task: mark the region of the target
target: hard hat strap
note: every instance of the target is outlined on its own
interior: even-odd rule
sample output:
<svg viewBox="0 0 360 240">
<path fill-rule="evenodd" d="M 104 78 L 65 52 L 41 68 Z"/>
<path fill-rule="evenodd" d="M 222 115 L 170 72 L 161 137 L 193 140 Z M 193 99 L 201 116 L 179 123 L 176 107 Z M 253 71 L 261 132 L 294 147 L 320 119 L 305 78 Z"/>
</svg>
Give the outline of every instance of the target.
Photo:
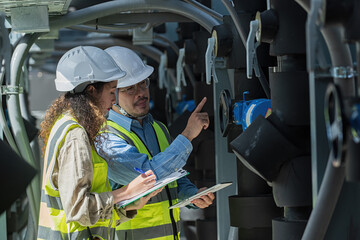
<svg viewBox="0 0 360 240">
<path fill-rule="evenodd" d="M 147 114 L 144 115 L 139 117 L 135 117 L 130 114 L 126 112 L 126 110 L 122 108 L 122 107 L 117 104 L 114 104 L 114 106 L 116 106 L 122 115 L 123 115 L 132 119 L 141 120 L 146 117 Z"/>
</svg>

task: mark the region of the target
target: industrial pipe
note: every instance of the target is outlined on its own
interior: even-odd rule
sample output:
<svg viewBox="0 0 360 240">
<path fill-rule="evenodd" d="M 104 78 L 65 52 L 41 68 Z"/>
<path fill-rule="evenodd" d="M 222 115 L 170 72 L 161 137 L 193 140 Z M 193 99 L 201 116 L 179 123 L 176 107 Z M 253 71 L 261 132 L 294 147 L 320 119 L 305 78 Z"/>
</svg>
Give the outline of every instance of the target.
<svg viewBox="0 0 360 240">
<path fill-rule="evenodd" d="M 244 29 L 241 27 L 240 20 L 236 12 L 234 7 L 231 4 L 229 0 L 221 0 L 224 5 L 230 14 L 231 17 L 238 32 L 242 41 L 243 45 L 246 46 L 247 36 Z"/>
<path fill-rule="evenodd" d="M 95 5 L 72 12 L 60 17 L 55 17 L 49 20 L 50 29 L 59 29 L 61 28 L 84 23 L 92 20 L 125 11 L 154 10 L 162 11 L 174 13 L 188 18 L 199 24 L 211 33 L 213 26 L 219 25 L 219 21 L 189 4 L 178 0 L 167 0 L 169 1 L 157 0 L 148 1 L 144 0 L 128 0 L 124 1 L 114 1 L 106 2 Z"/>
<path fill-rule="evenodd" d="M 36 130 L 34 119 L 31 114 L 29 107 L 28 99 L 29 87 L 29 82 L 28 69 L 26 65 L 25 66 L 24 64 L 23 69 L 21 76 L 21 81 L 19 85 L 23 85 L 23 93 L 19 95 L 19 101 L 21 114 L 23 118 L 29 122 L 29 124 L 34 124 L 33 129 Z M 41 171 L 42 167 L 40 166 L 41 160 L 40 162 L 41 156 L 39 142 L 37 138 L 37 133 L 36 136 L 32 135 L 32 141 L 30 142 L 30 146 L 32 150 L 33 155 L 36 162 L 34 164 L 36 165 L 35 168 L 39 173 L 43 172 Z M 34 133 L 35 135 L 35 131 L 31 131 Z"/>
<path fill-rule="evenodd" d="M 162 52 L 156 48 L 152 46 L 144 45 L 133 45 L 131 41 L 119 39 L 117 38 L 92 38 L 94 39 L 85 40 L 73 41 L 66 43 L 57 43 L 55 46 L 56 49 L 62 49 L 60 50 L 66 49 L 64 50 L 70 49 L 77 45 L 94 45 L 104 49 L 105 48 L 116 45 L 126 47 L 139 52 L 151 58 L 157 62 L 158 63 L 160 63 L 160 59 Z"/>
<path fill-rule="evenodd" d="M 74 25 L 67 28 L 74 30 L 77 30 L 89 32 L 102 33 L 117 35 L 126 36 L 132 36 L 132 29 L 118 29 L 110 28 L 112 29 L 106 28 L 102 28 L 102 26 L 95 27 L 91 26 L 83 25 Z"/>
<path fill-rule="evenodd" d="M 1 56 L 5 66 L 1 67 L 0 74 L 0 87 L 3 86 L 4 79 L 5 77 L 5 73 L 9 73 L 7 74 L 6 75 L 6 83 L 10 82 L 10 72 L 11 50 L 11 46 L 10 41 L 8 37 L 9 34 L 7 28 L 5 28 L 5 16 L 4 14 L 0 14 L 0 29 L 1 33 L 2 49 L 4 51 Z M 7 140 L 9 144 L 16 153 L 19 154 L 19 151 L 17 147 L 14 139 L 11 133 L 7 123 L 5 120 L 6 119 L 3 108 L 2 100 L 2 96 L 1 95 L 0 102 L 0 125 L 2 128 Z"/>
<path fill-rule="evenodd" d="M 203 11 L 213 17 L 221 21 L 223 20 L 223 15 L 204 5 L 195 0 L 183 0 L 186 2 Z"/>
<path fill-rule="evenodd" d="M 15 139 L 21 155 L 28 163 L 36 169 L 36 162 L 33 155 L 26 132 L 22 116 L 20 111 L 19 96 L 16 94 L 12 95 L 9 95 L 7 99 L 7 104 L 9 112 L 9 117 Z M 35 41 L 40 35 L 39 33 L 25 35 L 15 49 L 11 60 L 10 81 L 10 86 L 15 88 L 19 86 L 19 81 L 21 73 L 21 70 L 30 48 Z M 40 204 L 40 184 L 39 175 L 38 173 L 31 183 L 31 186 L 27 188 L 27 193 L 29 200 L 29 204 L 32 215 L 32 219 L 34 223 L 36 228 L 38 220 Z"/>
<path fill-rule="evenodd" d="M 15 152 L 20 155 L 20 154 L 14 139 L 7 124 L 6 119 L 3 108 L 2 99 L 2 97 L 0 97 L 0 125 L 4 133 L 8 143 Z M 4 66 L 1 70 L 0 77 L 0 86 L 3 86 L 3 81 L 5 74 L 5 70 Z"/>
</svg>

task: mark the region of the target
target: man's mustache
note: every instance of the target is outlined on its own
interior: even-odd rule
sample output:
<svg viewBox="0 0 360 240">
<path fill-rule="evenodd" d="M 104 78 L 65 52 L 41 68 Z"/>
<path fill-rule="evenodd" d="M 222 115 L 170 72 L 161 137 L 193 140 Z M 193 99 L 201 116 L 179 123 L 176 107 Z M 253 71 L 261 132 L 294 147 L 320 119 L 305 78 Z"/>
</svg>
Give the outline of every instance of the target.
<svg viewBox="0 0 360 240">
<path fill-rule="evenodd" d="M 135 104 L 136 105 L 140 102 L 144 100 L 148 100 L 148 97 L 142 97 L 136 101 Z"/>
</svg>

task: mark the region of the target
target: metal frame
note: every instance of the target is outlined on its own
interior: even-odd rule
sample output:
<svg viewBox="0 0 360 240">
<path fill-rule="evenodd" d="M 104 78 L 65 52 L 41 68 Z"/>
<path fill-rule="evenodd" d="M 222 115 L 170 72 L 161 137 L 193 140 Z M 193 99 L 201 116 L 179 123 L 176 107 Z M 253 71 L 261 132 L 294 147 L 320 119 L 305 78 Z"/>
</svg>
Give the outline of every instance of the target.
<svg viewBox="0 0 360 240">
<path fill-rule="evenodd" d="M 233 93 L 233 83 L 232 85 L 233 78 L 230 77 L 227 69 L 221 69 L 215 66 L 215 73 L 218 79 L 218 83 L 213 83 L 214 103 L 214 119 L 215 123 L 214 127 L 215 137 L 215 158 L 216 180 L 217 183 L 224 182 L 234 182 L 231 186 L 219 192 L 216 199 L 217 211 L 217 239 L 228 239 L 230 230 L 230 223 L 229 202 L 228 197 L 237 194 L 237 160 L 235 154 L 228 152 L 227 139 L 223 137 L 220 128 L 219 111 L 220 102 L 219 99 L 220 94 L 223 89 L 229 89 Z"/>
</svg>

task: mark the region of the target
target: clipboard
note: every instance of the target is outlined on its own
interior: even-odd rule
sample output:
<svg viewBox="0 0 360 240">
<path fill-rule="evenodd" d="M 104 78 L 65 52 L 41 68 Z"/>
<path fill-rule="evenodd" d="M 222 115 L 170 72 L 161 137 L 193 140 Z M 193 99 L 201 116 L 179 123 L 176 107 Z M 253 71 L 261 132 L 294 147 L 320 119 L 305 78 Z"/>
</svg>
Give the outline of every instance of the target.
<svg viewBox="0 0 360 240">
<path fill-rule="evenodd" d="M 169 209 L 184 207 L 185 206 L 191 204 L 191 201 L 195 199 L 199 198 L 204 195 L 211 192 L 213 193 L 225 188 L 231 185 L 233 183 L 231 182 L 226 182 L 224 183 L 220 183 L 213 186 L 204 190 L 204 191 L 198 193 L 178 203 L 174 205 L 169 207 Z"/>
<path fill-rule="evenodd" d="M 123 207 L 124 207 L 129 204 L 150 193 L 172 182 L 189 174 L 190 173 L 183 169 L 179 169 L 178 171 L 174 172 L 166 177 L 156 181 L 155 185 L 151 188 L 146 191 L 131 198 L 126 200 L 121 201 L 115 204 L 118 208 Z"/>
</svg>

